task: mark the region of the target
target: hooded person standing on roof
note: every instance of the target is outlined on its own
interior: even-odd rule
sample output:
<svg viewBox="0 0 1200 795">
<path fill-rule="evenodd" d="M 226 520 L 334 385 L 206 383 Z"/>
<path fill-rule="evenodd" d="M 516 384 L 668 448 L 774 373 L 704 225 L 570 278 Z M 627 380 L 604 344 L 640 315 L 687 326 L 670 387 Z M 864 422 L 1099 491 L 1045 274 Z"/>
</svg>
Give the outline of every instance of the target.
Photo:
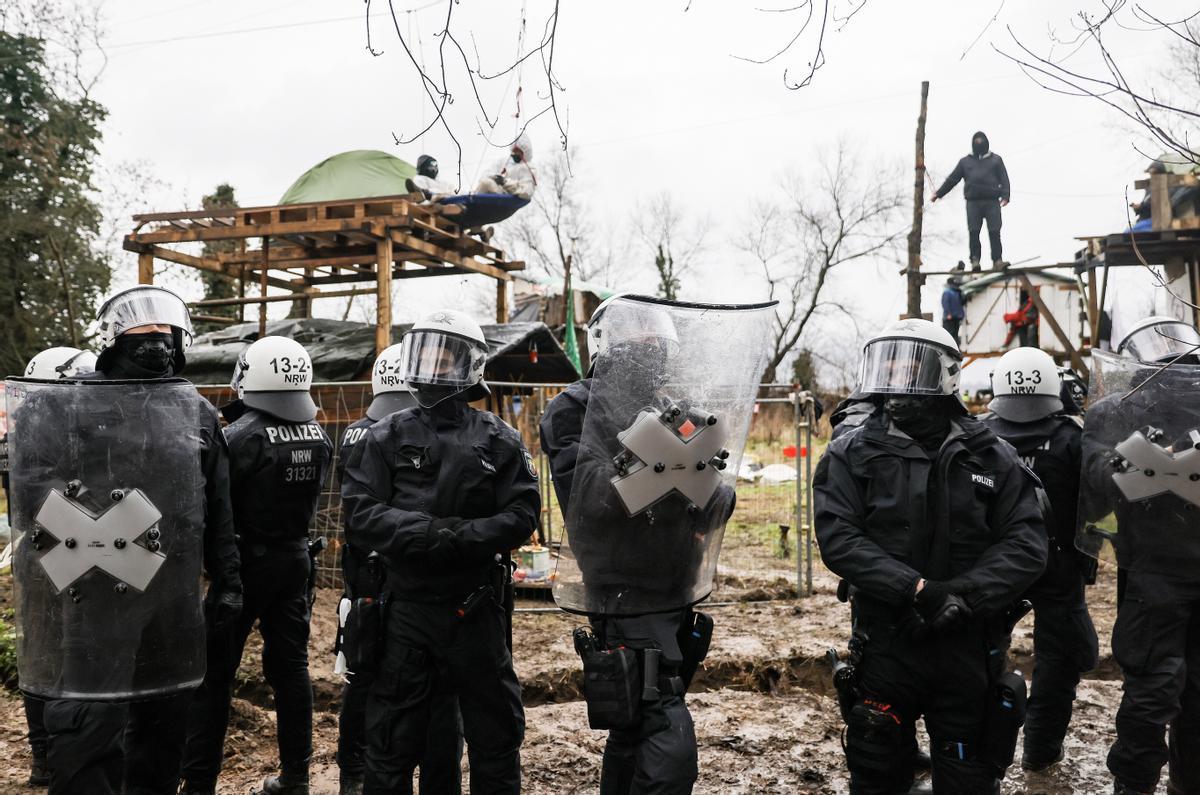
<svg viewBox="0 0 1200 795">
<path fill-rule="evenodd" d="M 495 167 L 491 175 L 481 178 L 475 193 L 507 194 L 527 200 L 531 198 L 537 184 L 535 175 L 530 164 L 533 158 L 532 144 L 527 134 L 521 133 L 511 146 L 509 157 Z"/>
<path fill-rule="evenodd" d="M 980 232 L 986 219 L 993 268 L 999 270 L 1004 267 L 1000 232 L 1002 224 L 1001 209 L 1009 203 L 1010 195 L 1009 178 L 1002 158 L 991 150 L 988 138 L 981 130 L 972 136 L 971 154 L 961 158 L 956 166 L 933 196 L 933 203 L 951 191 L 961 180 L 965 181 L 964 196 L 966 203 L 970 262 L 974 271 L 980 270 L 981 251 Z"/>
</svg>

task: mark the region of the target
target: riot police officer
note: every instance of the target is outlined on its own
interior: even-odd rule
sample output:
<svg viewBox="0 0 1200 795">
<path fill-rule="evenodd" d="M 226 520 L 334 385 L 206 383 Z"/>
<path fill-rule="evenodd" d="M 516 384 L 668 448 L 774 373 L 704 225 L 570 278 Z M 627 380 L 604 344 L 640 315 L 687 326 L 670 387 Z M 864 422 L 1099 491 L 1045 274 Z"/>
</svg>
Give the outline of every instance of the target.
<svg viewBox="0 0 1200 795">
<path fill-rule="evenodd" d="M 1045 572 L 1025 595 L 1033 604 L 1035 661 L 1025 723 L 1022 768 L 1040 772 L 1061 760 L 1076 690 L 1081 674 L 1095 667 L 1098 661 L 1098 639 L 1086 604 L 1085 585 L 1094 578 L 1094 561 L 1075 551 L 1075 539 L 1081 457 L 1082 418 L 1065 412 L 1077 410 L 1073 401 L 1069 407 L 1064 404 L 1061 372 L 1049 354 L 1035 348 L 1017 348 L 1001 356 L 991 376 L 994 397 L 988 406 L 990 413 L 980 418 L 991 431 L 1012 445 L 1041 481 L 1053 516 L 1048 516 L 1049 552 Z"/>
<path fill-rule="evenodd" d="M 1111 541 L 1124 583 L 1118 594 L 1118 612 L 1112 638 L 1113 655 L 1124 675 L 1123 697 L 1116 716 L 1116 738 L 1106 758 L 1116 793 L 1147 793 L 1155 791 L 1164 762 L 1170 764 L 1169 792 L 1186 793 L 1200 791 L 1200 599 L 1200 536 L 1197 532 L 1200 495 L 1193 484 L 1199 479 L 1190 461 L 1200 440 L 1200 356 L 1200 333 L 1172 317 L 1151 317 L 1136 323 L 1116 347 L 1117 355 L 1093 351 L 1092 404 L 1086 416 L 1083 440 L 1083 479 L 1080 509 L 1084 515 L 1076 546 L 1096 556 L 1103 541 Z M 1163 739 L 1170 724 L 1169 744 Z"/>
<path fill-rule="evenodd" d="M 1003 620 L 1008 607 L 1039 577 L 1046 559 L 1045 532 L 1032 478 L 1009 446 L 968 415 L 957 397 L 961 356 L 950 334 L 927 321 L 909 318 L 892 324 L 866 343 L 858 393 L 879 398 L 879 409 L 830 444 L 814 476 L 815 527 L 823 561 L 854 588 L 855 633 L 861 654 L 854 691 L 841 705 L 847 723 L 846 752 L 852 792 L 906 792 L 912 783 L 911 726 L 922 715 L 930 736 L 934 792 L 995 792 L 1014 752 L 1025 688 L 1018 676 L 1004 674 L 1009 629 Z"/>
<path fill-rule="evenodd" d="M 241 610 L 241 586 L 228 491 L 228 455 L 215 410 L 185 380 L 172 378 L 183 371 L 192 331 L 186 304 L 169 289 L 140 285 L 114 294 L 98 310 L 100 352 L 94 373 L 78 373 L 61 385 L 19 384 L 9 388 L 10 416 L 14 418 L 12 473 L 14 527 L 32 540 L 14 561 L 19 619 L 25 627 L 20 654 L 22 690 L 47 699 L 44 712 L 52 793 L 161 793 L 175 790 L 186 729 L 179 718 L 203 672 L 203 625 L 198 594 L 201 559 L 213 582 L 208 595 L 217 624 L 225 624 Z M 150 524 L 141 533 L 118 516 Z M 106 538 L 115 527 L 122 537 Z"/>
<path fill-rule="evenodd" d="M 309 791 L 309 764 L 312 751 L 312 691 L 308 669 L 308 647 L 313 563 L 308 554 L 308 529 L 318 503 L 333 448 L 315 417 L 318 410 L 310 395 L 313 372 L 310 356 L 301 344 L 285 337 L 267 336 L 254 341 L 240 356 L 232 381 L 238 399 L 222 410 L 230 423 L 225 430 L 231 458 L 231 491 L 245 593 L 245 607 L 231 630 L 210 634 L 207 673 L 189 712 L 188 746 L 183 768 L 186 793 L 213 793 L 221 765 L 233 682 L 248 634 L 257 621 L 263 640 L 263 667 L 266 680 L 274 692 L 282 774 L 264 782 L 264 794 L 306 795 Z"/>
<path fill-rule="evenodd" d="M 52 347 L 40 352 L 30 359 L 23 372 L 24 377 L 42 380 L 72 379 L 95 371 L 96 354 L 73 347 Z M 24 694 L 23 698 L 32 758 L 29 785 L 43 787 L 50 785 L 50 776 L 46 757 L 48 739 L 44 724 L 44 701 L 40 698 Z M 8 493 L 8 475 L 6 466 L 4 474 L 4 489 Z M 7 436 L 3 442 L 7 445 Z"/>
<path fill-rule="evenodd" d="M 684 698 L 692 676 L 707 651 L 713 625 L 709 617 L 692 609 L 709 594 L 721 536 L 734 505 L 734 492 L 725 471 L 727 449 L 741 450 L 741 443 L 730 435 L 748 420 L 762 367 L 758 352 L 769 308 L 691 305 L 632 295 L 617 295 L 600 304 L 587 323 L 592 365 L 587 378 L 571 385 L 548 405 L 539 427 L 570 540 L 560 559 L 554 596 L 561 608 L 588 616 L 592 631 L 576 629 L 576 647 L 583 660 L 590 726 L 607 730 L 599 792 L 609 795 L 637 792 L 690 793 L 699 773 L 694 723 Z M 711 390 L 705 381 L 719 372 L 721 388 Z"/>
<path fill-rule="evenodd" d="M 380 631 L 375 616 L 381 596 L 386 589 L 386 568 L 378 556 L 373 557 L 353 544 L 347 543 L 342 546 L 342 566 L 345 591 L 339 610 L 339 665 L 347 665 L 347 683 L 342 693 L 337 754 L 341 795 L 359 795 L 362 790 L 365 770 L 366 728 L 366 709 L 370 688 L 374 682 L 377 660 L 365 659 L 376 646 L 360 635 L 364 632 L 376 634 Z M 462 729 L 457 697 L 442 685 L 441 696 L 432 707 L 426 751 L 420 763 L 420 786 L 422 794 L 457 793 L 461 790 Z M 417 405 L 411 391 L 402 380 L 403 344 L 387 347 L 376 359 L 371 372 L 372 400 L 363 417 L 347 427 L 338 452 L 339 481 L 344 479 L 345 465 L 354 446 L 371 426 L 392 414 Z"/>
<path fill-rule="evenodd" d="M 411 792 L 413 771 L 426 753 L 430 711 L 441 680 L 458 695 L 470 763 L 471 791 L 495 793 L 520 791 L 520 748 L 524 733 L 524 712 L 507 640 L 507 616 L 499 594 L 509 581 L 508 553 L 535 532 L 540 509 L 537 475 L 518 433 L 494 415 L 467 405 L 489 394 L 483 379 L 488 347 L 479 326 L 460 312 L 442 309 L 419 320 L 403 338 L 401 379 L 412 388 L 419 406 L 390 415 L 369 428 L 354 447 L 346 466 L 342 491 L 349 543 L 379 553 L 387 568 L 382 656 L 367 707 L 367 772 L 364 793 Z"/>
</svg>

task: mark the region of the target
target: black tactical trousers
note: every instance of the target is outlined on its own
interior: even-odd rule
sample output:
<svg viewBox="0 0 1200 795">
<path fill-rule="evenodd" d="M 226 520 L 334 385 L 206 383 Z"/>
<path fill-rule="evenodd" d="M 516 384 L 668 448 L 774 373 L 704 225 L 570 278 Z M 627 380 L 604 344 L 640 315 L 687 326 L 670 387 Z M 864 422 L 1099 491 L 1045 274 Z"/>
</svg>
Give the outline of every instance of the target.
<svg viewBox="0 0 1200 795">
<path fill-rule="evenodd" d="M 461 792 L 462 725 L 457 697 L 442 684 L 432 707 L 425 753 L 420 762 L 420 792 L 425 795 L 455 794 Z M 376 678 L 372 672 L 353 673 L 343 691 L 339 723 L 337 763 L 343 777 L 363 777 L 366 769 L 366 714 L 369 692 Z"/>
<path fill-rule="evenodd" d="M 600 787 L 601 795 L 680 795 L 691 792 L 698 775 L 698 755 L 693 722 L 682 693 L 665 692 L 657 702 L 643 702 L 641 724 L 634 729 L 610 730 L 604 753 Z M 684 615 L 673 613 L 626 618 L 594 619 L 592 623 L 606 648 L 624 647 L 640 650 L 654 647 L 665 652 L 659 676 L 668 679 L 676 673 L 680 663 L 677 637 Z"/>
<path fill-rule="evenodd" d="M 48 738 L 44 723 L 44 716 L 45 700 L 36 697 L 25 695 L 23 699 L 32 758 L 34 765 L 45 764 L 47 752 Z"/>
<path fill-rule="evenodd" d="M 58 795 L 167 795 L 176 791 L 183 749 L 185 724 L 180 718 L 192 697 L 191 691 L 168 697 L 136 702 L 90 702 L 59 700 L 46 701 L 43 719 L 49 740 L 47 761 L 51 771 L 50 794 Z"/>
<path fill-rule="evenodd" d="M 1154 791 L 1164 763 L 1170 761 L 1170 782 L 1179 792 L 1200 792 L 1200 582 L 1174 579 L 1138 571 L 1129 571 L 1112 638 L 1113 655 L 1124 673 L 1124 693 L 1116 718 L 1117 738 L 1108 755 L 1108 768 L 1116 778 L 1136 791 Z M 1164 737 L 1168 723 L 1171 729 L 1170 751 Z"/>
<path fill-rule="evenodd" d="M 1098 638 L 1086 604 L 1084 579 L 1074 561 L 1074 551 L 1063 552 L 1052 544 L 1046 571 L 1026 595 L 1034 605 L 1034 665 L 1024 733 L 1025 758 L 1035 762 L 1052 760 L 1061 748 L 1070 720 L 1077 687 L 1082 673 L 1094 668 L 1098 661 Z"/>
<path fill-rule="evenodd" d="M 987 224 L 991 259 L 994 262 L 1002 259 L 1001 227 L 1002 223 L 1001 207 L 998 199 L 969 199 L 965 201 L 967 214 L 969 253 L 971 262 L 979 262 L 981 257 L 981 249 L 980 234 L 985 220 Z"/>
<path fill-rule="evenodd" d="M 494 794 L 519 793 L 521 776 L 519 750 L 524 736 L 525 723 L 520 689 L 507 644 L 506 611 L 492 599 L 484 597 L 466 617 L 456 616 L 457 603 L 429 604 L 393 599 L 386 610 L 384 653 L 366 709 L 367 771 L 364 793 L 386 794 L 411 793 L 414 768 L 425 758 L 433 714 L 439 703 L 439 688 L 442 684 L 458 696 L 469 759 L 471 792 Z"/>
<path fill-rule="evenodd" d="M 244 590 L 244 609 L 232 627 L 220 633 L 210 633 L 208 644 L 208 666 L 204 682 L 197 691 L 188 714 L 187 749 L 182 776 L 189 784 L 200 787 L 214 786 L 220 771 L 234 679 L 248 635 L 257 620 L 263 639 L 263 673 L 274 694 L 281 768 L 286 778 L 306 780 L 312 751 L 312 690 L 308 670 L 309 610 L 307 584 L 311 563 L 303 540 L 287 545 L 242 544 L 241 574 Z"/>
<path fill-rule="evenodd" d="M 999 793 L 999 770 L 975 758 L 982 736 L 989 695 L 989 683 L 1003 673 L 1007 654 L 988 641 L 987 633 L 977 623 L 951 636 L 916 639 L 890 621 L 859 617 L 857 626 L 868 635 L 860 668 L 860 699 L 849 722 L 846 737 L 846 753 L 850 776 L 850 792 L 856 795 L 907 793 L 913 781 L 913 723 L 923 715 L 931 743 L 933 788 L 936 793 Z"/>
</svg>

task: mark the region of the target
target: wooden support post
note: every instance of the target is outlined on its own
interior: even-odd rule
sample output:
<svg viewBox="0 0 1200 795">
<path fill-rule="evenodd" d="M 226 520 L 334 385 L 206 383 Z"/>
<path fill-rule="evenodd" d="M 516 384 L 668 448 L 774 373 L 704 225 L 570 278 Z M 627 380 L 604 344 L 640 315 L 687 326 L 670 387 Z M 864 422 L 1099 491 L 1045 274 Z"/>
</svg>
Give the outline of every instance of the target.
<svg viewBox="0 0 1200 795">
<path fill-rule="evenodd" d="M 152 251 L 141 251 L 138 255 L 138 278 L 139 284 L 153 284 L 154 280 L 154 256 Z"/>
<path fill-rule="evenodd" d="M 504 280 L 496 279 L 496 315 L 497 323 L 503 324 L 508 323 L 509 319 L 508 286 L 508 282 Z"/>
<path fill-rule="evenodd" d="M 381 354 L 391 343 L 391 326 L 392 322 L 391 299 L 393 248 L 390 236 L 383 236 L 376 244 L 376 287 L 377 309 L 376 342 L 376 355 Z"/>
<path fill-rule="evenodd" d="M 908 240 L 907 283 L 907 316 L 914 318 L 921 317 L 921 289 L 925 278 L 920 274 L 925 174 L 924 147 L 929 81 L 922 81 L 920 110 L 918 118 L 915 142 L 916 146 L 913 221 Z"/>
<path fill-rule="evenodd" d="M 1150 175 L 1151 209 L 1151 222 L 1153 231 L 1171 230 L 1173 216 L 1170 196 L 1169 175 L 1165 173 Z"/>
<path fill-rule="evenodd" d="M 1098 341 L 1100 318 L 1099 313 L 1097 277 L 1096 269 L 1094 265 L 1088 272 L 1087 289 L 1087 317 L 1089 326 L 1088 345 L 1093 348 L 1098 347 Z"/>
<path fill-rule="evenodd" d="M 262 243 L 262 267 L 260 273 L 260 296 L 266 298 L 268 287 L 269 259 L 269 238 L 263 236 Z M 259 305 L 259 338 L 266 336 L 267 313 L 267 304 L 264 302 Z"/>
<path fill-rule="evenodd" d="M 1040 317 L 1044 318 L 1061 344 L 1067 352 L 1074 368 L 1086 379 L 1090 377 L 1090 373 L 1079 352 L 1067 336 L 1040 296 L 1038 292 L 1025 274 L 1017 273 L 1017 279 L 1037 308 Z"/>
<path fill-rule="evenodd" d="M 241 264 L 240 273 L 237 280 L 237 297 L 244 298 L 246 294 L 246 286 L 245 281 L 247 272 L 245 264 Z M 239 254 L 245 255 L 246 243 L 245 239 L 239 239 L 237 245 Z M 238 316 L 240 322 L 245 322 L 245 304 L 238 306 Z"/>
</svg>

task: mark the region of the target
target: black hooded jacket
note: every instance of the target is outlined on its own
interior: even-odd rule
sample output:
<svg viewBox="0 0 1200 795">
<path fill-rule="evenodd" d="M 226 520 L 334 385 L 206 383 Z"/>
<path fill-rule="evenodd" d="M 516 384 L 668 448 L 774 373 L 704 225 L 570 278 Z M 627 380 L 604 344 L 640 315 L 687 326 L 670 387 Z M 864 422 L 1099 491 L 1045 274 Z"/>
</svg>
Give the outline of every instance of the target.
<svg viewBox="0 0 1200 795">
<path fill-rule="evenodd" d="M 825 564 L 857 589 L 859 610 L 895 618 L 910 610 L 919 578 L 945 582 L 968 602 L 978 619 L 995 618 L 1040 576 L 1048 556 L 1045 530 L 1035 491 L 1036 479 L 1023 467 L 1014 450 L 972 417 L 951 417 L 951 431 L 932 460 L 917 442 L 896 428 L 883 408 L 832 442 L 819 463 L 814 478 L 815 530 Z"/>
<path fill-rule="evenodd" d="M 960 180 L 965 181 L 963 197 L 967 200 L 1010 200 L 1010 182 L 1004 162 L 998 154 L 986 150 L 982 155 L 971 154 L 963 157 L 936 192 L 936 197 L 940 199 L 952 190 Z M 983 136 L 986 145 L 986 136 L 977 131 L 976 136 Z"/>
<path fill-rule="evenodd" d="M 357 548 L 378 551 L 387 561 L 389 590 L 415 601 L 443 601 L 461 598 L 488 582 L 498 553 L 504 555 L 527 540 L 537 527 L 541 506 L 537 475 L 519 434 L 492 413 L 475 410 L 462 401 L 450 399 L 430 409 L 418 407 L 396 412 L 371 426 L 351 450 L 345 466 L 342 488 L 347 538 Z M 439 566 L 430 557 L 434 520 L 455 518 L 457 560 Z"/>
</svg>

